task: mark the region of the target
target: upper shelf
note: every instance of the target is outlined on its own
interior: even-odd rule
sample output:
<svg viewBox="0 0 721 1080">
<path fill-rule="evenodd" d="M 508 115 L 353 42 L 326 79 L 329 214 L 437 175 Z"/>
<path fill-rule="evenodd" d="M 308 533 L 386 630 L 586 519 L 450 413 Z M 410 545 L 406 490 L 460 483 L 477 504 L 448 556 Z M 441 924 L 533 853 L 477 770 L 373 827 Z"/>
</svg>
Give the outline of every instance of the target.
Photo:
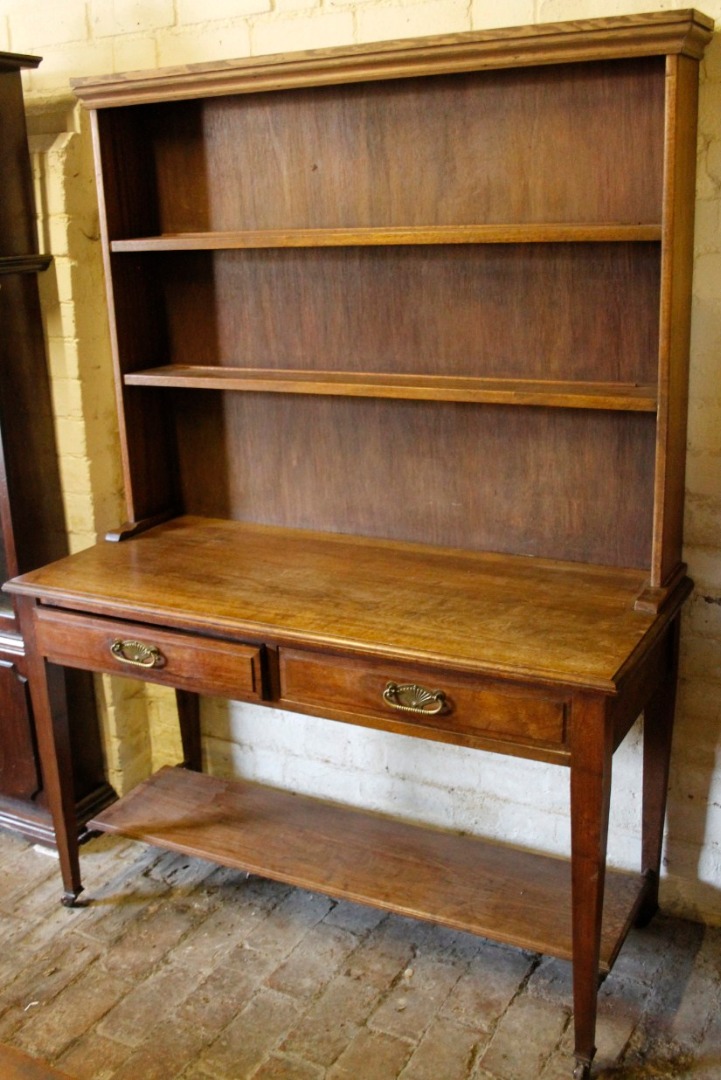
<svg viewBox="0 0 721 1080">
<path fill-rule="evenodd" d="M 390 374 L 278 369 L 255 369 L 173 364 L 126 374 L 124 380 L 128 386 L 168 387 L 363 397 L 370 397 L 514 405 L 527 405 L 637 412 L 656 412 L 657 394 L 655 385 L 607 382 L 538 380 Z"/>
<path fill-rule="evenodd" d="M 118 253 L 187 250 L 218 250 L 229 249 L 411 245 L 598 242 L 639 242 L 660 241 L 662 233 L 661 224 L 530 223 L 526 224 L 488 224 L 435 226 L 313 228 L 204 232 L 189 232 L 113 240 L 110 245 L 111 251 Z"/>
</svg>

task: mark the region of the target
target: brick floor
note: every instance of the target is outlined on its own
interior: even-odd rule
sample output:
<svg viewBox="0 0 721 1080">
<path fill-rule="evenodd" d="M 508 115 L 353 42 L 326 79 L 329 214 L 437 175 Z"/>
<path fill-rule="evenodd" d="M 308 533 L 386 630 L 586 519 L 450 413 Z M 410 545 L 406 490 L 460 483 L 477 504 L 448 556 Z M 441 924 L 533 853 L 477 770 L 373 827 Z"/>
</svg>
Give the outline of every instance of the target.
<svg viewBox="0 0 721 1080">
<path fill-rule="evenodd" d="M 571 979 L 568 964 L 451 931 L 324 897 L 110 837 L 97 838 L 83 849 L 83 874 L 90 905 L 73 910 L 60 907 L 58 862 L 14 835 L 0 832 L 0 1041 L 47 1061 L 77 1080 L 570 1080 L 572 1069 Z M 721 1080 L 721 930 L 660 916 L 645 930 L 632 932 L 600 994 L 596 1076 L 610 1080 Z"/>
</svg>

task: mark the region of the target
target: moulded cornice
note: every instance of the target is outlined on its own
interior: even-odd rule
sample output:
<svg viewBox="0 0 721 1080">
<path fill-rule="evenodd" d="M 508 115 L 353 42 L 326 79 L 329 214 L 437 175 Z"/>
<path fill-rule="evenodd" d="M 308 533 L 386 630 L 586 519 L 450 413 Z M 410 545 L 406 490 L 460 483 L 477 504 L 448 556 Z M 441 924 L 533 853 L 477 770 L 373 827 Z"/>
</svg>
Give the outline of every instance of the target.
<svg viewBox="0 0 721 1080">
<path fill-rule="evenodd" d="M 71 85 L 79 99 L 89 108 L 96 108 L 314 86 L 453 73 L 498 68 L 653 55 L 682 54 L 699 60 L 713 32 L 713 19 L 692 9 L 453 34 L 197 64 L 73 80 Z"/>
</svg>

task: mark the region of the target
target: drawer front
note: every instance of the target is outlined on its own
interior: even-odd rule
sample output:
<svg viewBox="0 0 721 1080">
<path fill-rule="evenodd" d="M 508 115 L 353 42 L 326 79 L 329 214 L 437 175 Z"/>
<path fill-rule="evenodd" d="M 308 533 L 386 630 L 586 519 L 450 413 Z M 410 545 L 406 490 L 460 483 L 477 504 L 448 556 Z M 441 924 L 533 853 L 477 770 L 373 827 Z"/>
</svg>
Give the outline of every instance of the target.
<svg viewBox="0 0 721 1080">
<path fill-rule="evenodd" d="M 224 697 L 257 700 L 263 697 L 259 647 L 251 646 L 158 629 L 144 625 L 66 613 L 40 606 L 36 610 L 36 628 L 39 649 L 49 660 L 63 665 L 170 685 L 176 688 Z"/>
<path fill-rule="evenodd" d="M 342 719 L 363 723 L 381 722 L 381 726 L 410 725 L 461 736 L 467 741 L 524 743 L 559 746 L 565 742 L 565 705 L 562 699 L 540 691 L 501 686 L 497 683 L 454 675 L 449 676 L 413 667 L 399 667 L 391 663 L 324 656 L 293 650 L 280 650 L 281 705 L 291 708 L 318 709 Z"/>
</svg>

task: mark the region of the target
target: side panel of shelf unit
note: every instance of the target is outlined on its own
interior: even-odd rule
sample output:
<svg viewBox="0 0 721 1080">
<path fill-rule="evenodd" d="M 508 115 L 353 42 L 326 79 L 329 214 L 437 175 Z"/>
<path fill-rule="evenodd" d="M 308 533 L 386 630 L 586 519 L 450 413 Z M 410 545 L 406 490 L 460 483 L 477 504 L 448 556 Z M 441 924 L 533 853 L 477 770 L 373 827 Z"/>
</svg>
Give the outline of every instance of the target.
<svg viewBox="0 0 721 1080">
<path fill-rule="evenodd" d="M 41 58 L 3 53 L 0 62 L 0 126 L 2 150 L 0 201 L 0 580 L 25 572 L 61 558 L 68 551 L 37 277 L 37 273 L 48 268 L 52 258 L 39 255 L 31 166 L 28 147 L 20 67 L 36 67 Z M 56 840 L 37 748 L 37 734 L 29 691 L 30 642 L 24 639 L 14 597 L 4 594 L 0 603 L 0 826 L 18 831 L 28 839 L 52 845 Z M 50 678 L 51 705 L 55 718 L 71 710 L 70 741 L 72 747 L 74 792 L 80 823 L 88 820 L 83 808 L 92 801 L 96 810 L 111 794 L 104 779 L 102 753 L 96 719 L 92 675 L 82 672 L 66 681 L 57 669 Z"/>
<path fill-rule="evenodd" d="M 111 340 L 115 368 L 125 492 L 129 521 L 140 521 L 178 510 L 177 465 L 172 427 L 165 400 L 154 391 L 147 395 L 124 389 L 121 374 L 145 367 L 151 358 L 167 359 L 166 332 L 157 277 L 148 273 L 145 264 L 136 257 L 125 262 L 120 273 L 115 273 L 115 256 L 110 255 L 110 238 L 122 233 L 158 229 L 156 186 L 152 155 L 145 153 L 144 111 L 140 109 L 121 109 L 92 114 L 92 121 Z"/>
<path fill-rule="evenodd" d="M 659 411 L 653 555 L 650 585 L 660 587 L 672 578 L 682 559 L 683 525 L 688 397 L 691 282 L 693 267 L 693 237 L 697 146 L 696 141 L 698 106 L 698 65 L 687 57 L 667 58 L 666 138 L 668 149 L 665 166 L 659 367 Z"/>
</svg>

